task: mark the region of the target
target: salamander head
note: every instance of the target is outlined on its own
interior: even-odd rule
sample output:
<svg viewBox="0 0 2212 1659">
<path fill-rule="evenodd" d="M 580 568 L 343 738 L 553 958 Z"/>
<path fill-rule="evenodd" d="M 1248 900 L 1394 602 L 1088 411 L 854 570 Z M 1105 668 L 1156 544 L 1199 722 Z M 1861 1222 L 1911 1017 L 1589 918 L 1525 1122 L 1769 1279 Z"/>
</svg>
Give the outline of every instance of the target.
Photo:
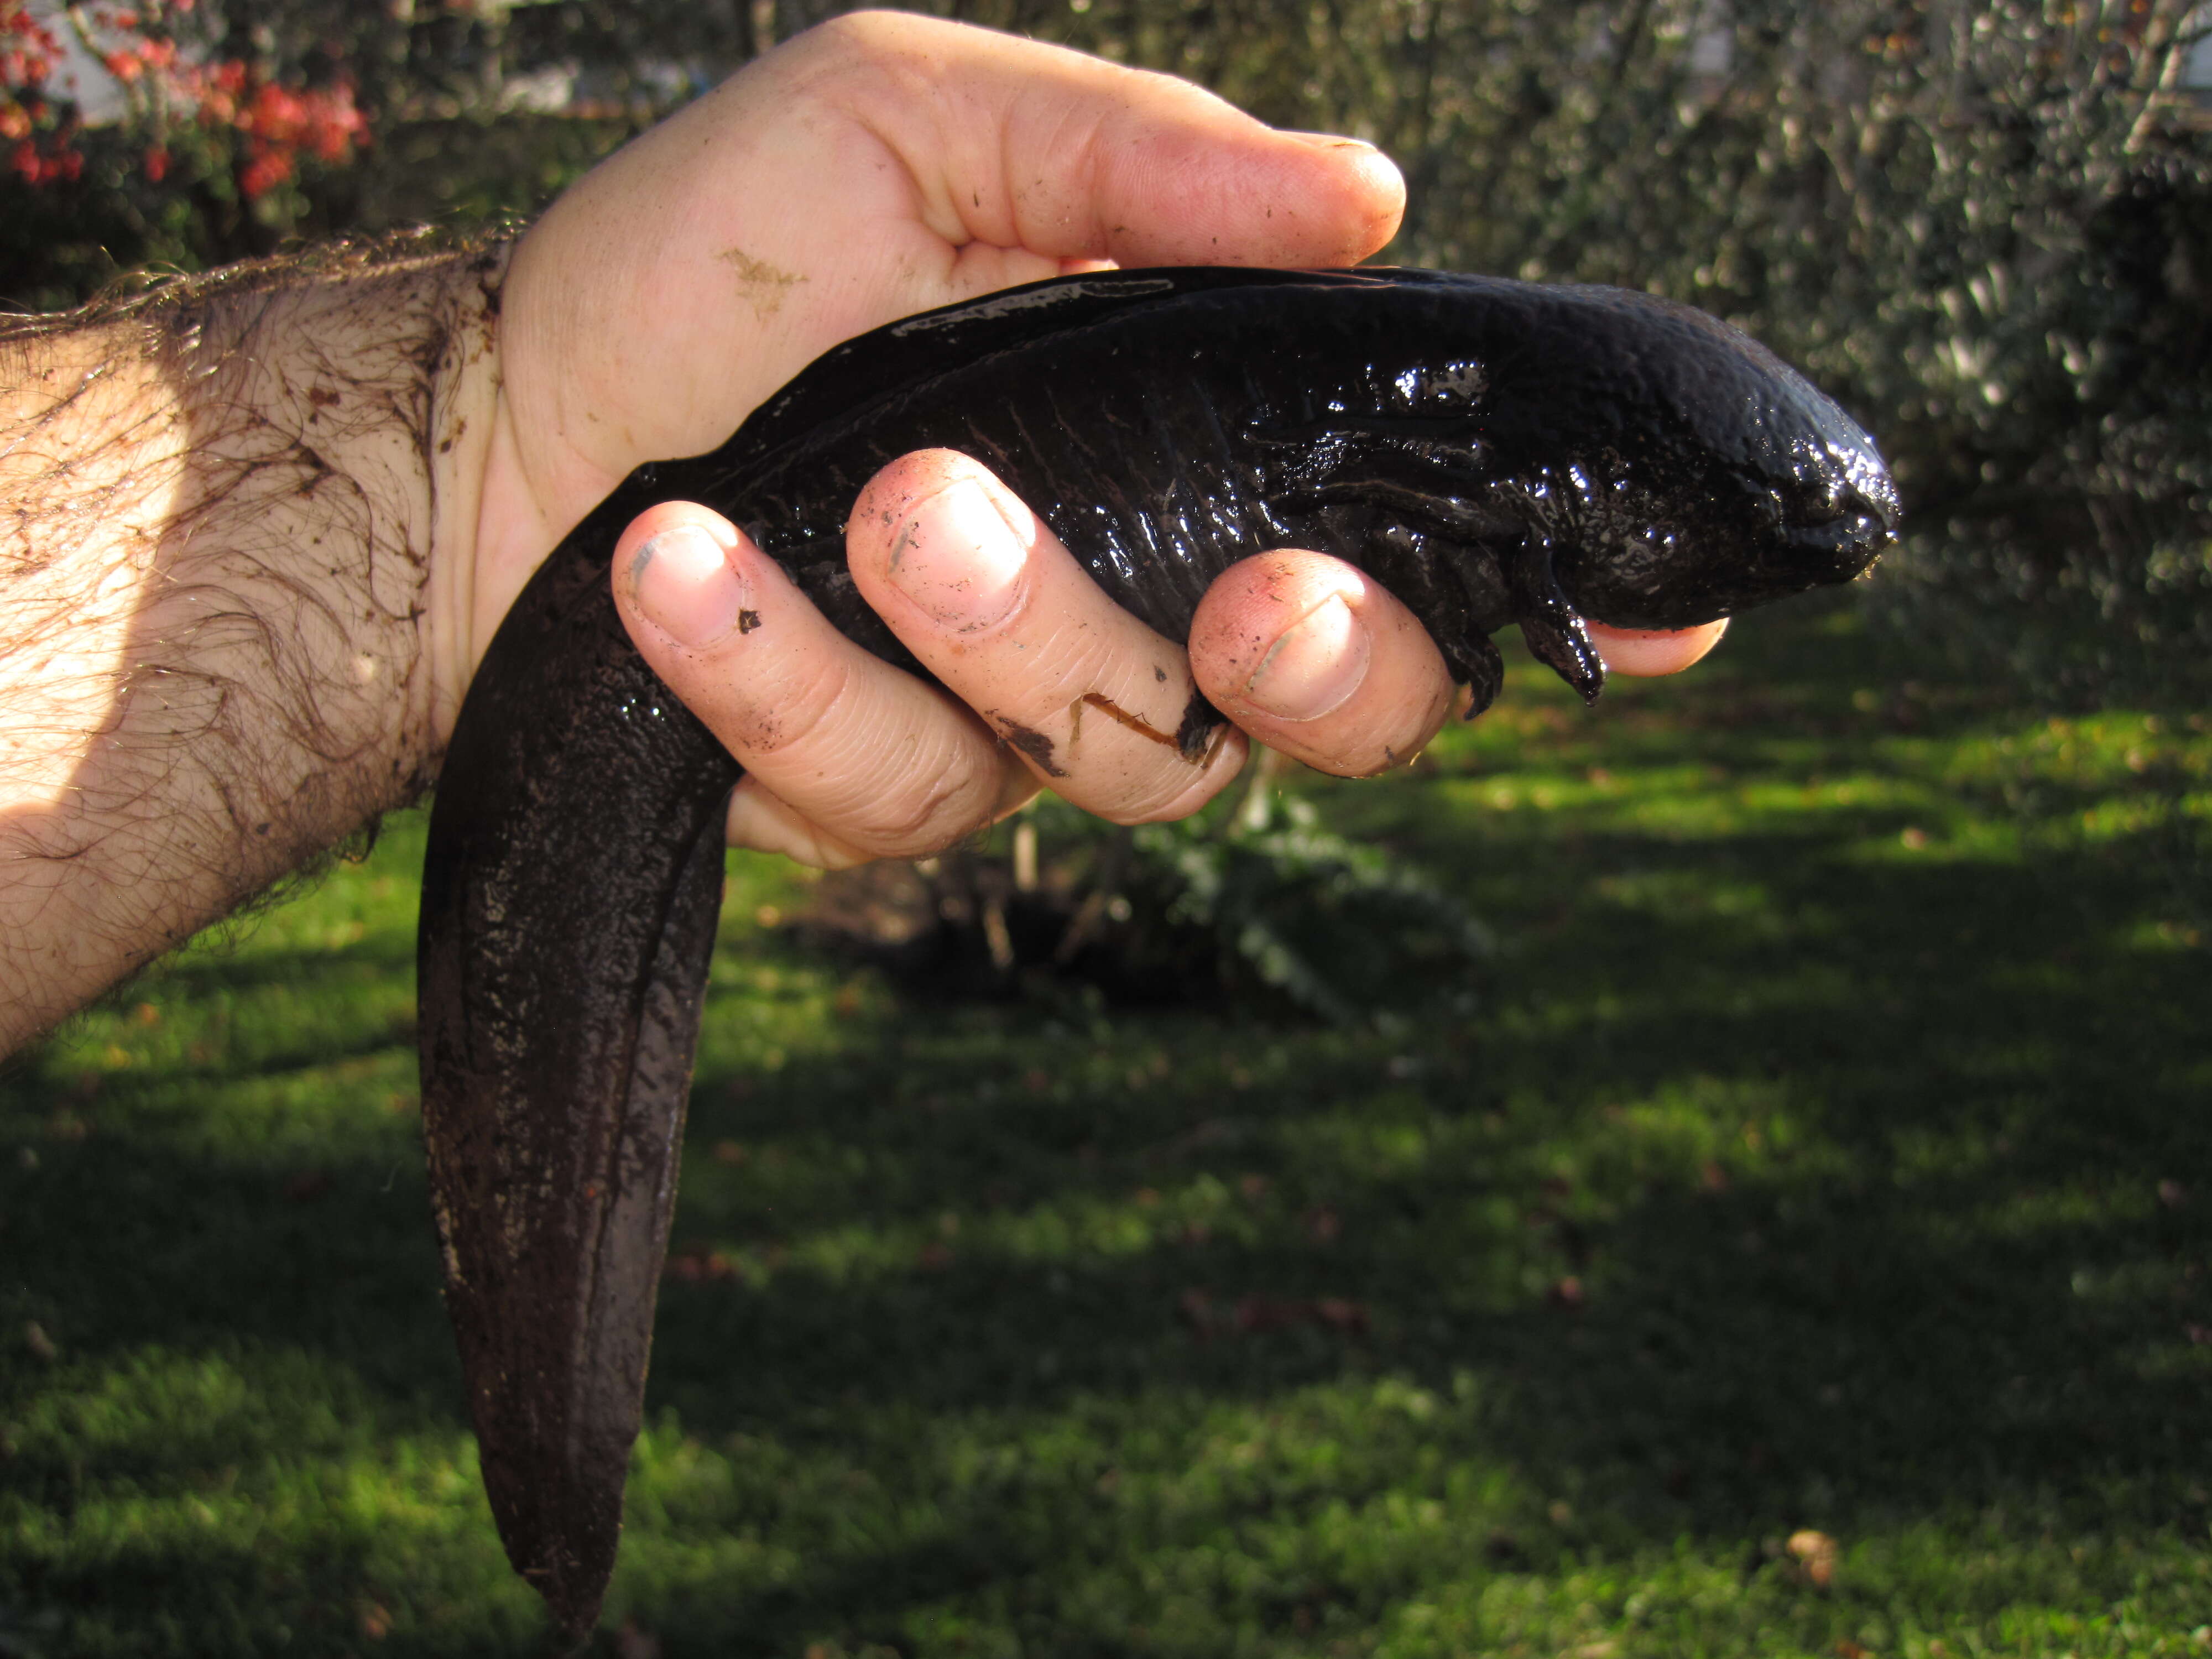
<svg viewBox="0 0 2212 1659">
<path fill-rule="evenodd" d="M 1645 294 L 1604 288 L 1533 288 L 1460 278 L 1468 293 L 1504 301 L 1510 329 L 1486 317 L 1483 353 L 1492 375 L 1479 423 L 1510 474 L 1540 482 L 1546 503 L 1538 523 L 1553 550 L 1556 580 L 1577 613 L 1618 627 L 1653 629 L 1694 626 L 1778 598 L 1858 577 L 1893 540 L 1900 510 L 1896 489 L 1870 438 L 1832 400 L 1745 333 L 1701 313 Z"/>
<path fill-rule="evenodd" d="M 1582 614 L 1620 627 L 1684 628 L 1865 573 L 1893 539 L 1901 509 L 1895 487 L 1870 437 L 1831 400 L 1749 337 L 1702 313 L 1637 294 L 1620 300 L 1639 323 L 1639 404 L 1621 443 L 1583 492 L 1588 512 L 1557 571 L 1564 591 Z"/>
</svg>

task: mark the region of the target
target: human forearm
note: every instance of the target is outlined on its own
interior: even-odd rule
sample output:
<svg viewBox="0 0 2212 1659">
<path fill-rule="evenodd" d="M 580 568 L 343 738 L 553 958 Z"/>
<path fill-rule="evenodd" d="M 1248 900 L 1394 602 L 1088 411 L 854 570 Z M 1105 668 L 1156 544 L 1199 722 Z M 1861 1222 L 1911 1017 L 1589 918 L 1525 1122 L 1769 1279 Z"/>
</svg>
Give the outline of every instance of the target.
<svg viewBox="0 0 2212 1659">
<path fill-rule="evenodd" d="M 475 527 L 471 405 L 489 398 L 488 333 L 500 258 L 477 253 L 370 260 L 325 256 L 315 269 L 265 268 L 187 285 L 91 319 L 26 325 L 0 350 L 0 1052 L 11 1048 L 158 953 L 422 789 L 435 764 L 433 619 L 465 611 L 434 591 L 468 568 L 465 555 L 441 544 Z"/>
</svg>

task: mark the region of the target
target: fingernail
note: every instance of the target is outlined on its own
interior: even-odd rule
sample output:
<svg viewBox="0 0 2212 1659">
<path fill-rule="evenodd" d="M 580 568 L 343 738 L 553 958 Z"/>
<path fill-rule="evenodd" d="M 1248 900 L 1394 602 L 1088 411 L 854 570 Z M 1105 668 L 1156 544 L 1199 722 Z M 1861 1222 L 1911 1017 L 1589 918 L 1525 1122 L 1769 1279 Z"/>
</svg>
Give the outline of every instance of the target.
<svg viewBox="0 0 2212 1659">
<path fill-rule="evenodd" d="M 697 649 L 715 643 L 738 624 L 749 596 L 747 587 L 730 565 L 722 546 L 702 527 L 679 524 L 652 538 L 639 549 L 630 565 L 630 584 L 640 612 L 678 644 Z"/>
<path fill-rule="evenodd" d="M 1371 640 L 1366 627 L 1340 597 L 1332 595 L 1281 635 L 1249 678 L 1244 690 L 1245 700 L 1260 712 L 1286 720 L 1311 720 L 1334 711 L 1363 684 L 1371 659 Z"/>
<path fill-rule="evenodd" d="M 1285 135 L 1317 149 L 1346 149 L 1374 151 L 1377 148 L 1370 143 L 1345 135 L 1285 129 Z"/>
<path fill-rule="evenodd" d="M 1011 611 L 1018 595 L 1028 556 L 1024 538 L 982 486 L 963 479 L 931 498 L 902 531 L 886 573 L 897 588 L 939 623 L 967 631 L 997 623 Z"/>
</svg>

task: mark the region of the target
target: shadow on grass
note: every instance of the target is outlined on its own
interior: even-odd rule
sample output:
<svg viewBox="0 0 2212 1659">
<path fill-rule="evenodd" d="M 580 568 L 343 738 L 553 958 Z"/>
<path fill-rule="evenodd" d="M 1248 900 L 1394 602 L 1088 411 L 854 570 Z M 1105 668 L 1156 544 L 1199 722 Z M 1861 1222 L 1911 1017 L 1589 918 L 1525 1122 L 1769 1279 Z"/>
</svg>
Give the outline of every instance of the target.
<svg viewBox="0 0 2212 1659">
<path fill-rule="evenodd" d="M 1410 1599 L 1701 1552 L 1771 1576 L 1771 1541 L 1807 1525 L 1839 1535 L 2057 1536 L 2077 1553 L 2083 1606 L 2129 1594 L 2129 1547 L 2206 1522 L 2201 1448 L 2212 1429 L 2206 955 L 2144 945 L 2140 849 L 1905 857 L 1890 805 L 1689 836 L 1452 807 L 1417 778 L 1389 784 L 1419 852 L 1513 941 L 1489 1006 L 1470 1027 L 1379 1036 L 1173 1019 L 924 1013 L 860 999 L 830 1046 L 757 1071 L 712 1063 L 698 1079 L 678 1237 L 722 1265 L 664 1291 L 650 1409 L 617 1601 L 677 1654 L 930 1646 L 929 1630 L 1010 1632 L 1038 1653 L 1156 1651 L 1176 1606 L 1212 1609 L 1178 1651 L 1365 1642 Z M 462 1417 L 410 1121 L 378 1104 L 389 1081 L 331 1082 L 330 1140 L 179 1141 L 175 1089 L 211 1086 L 192 1066 L 105 1094 L 85 1139 L 56 1139 L 28 1084 L 9 1084 L 4 1127 L 38 1158 L 0 1176 L 1 1413 L 0 1607 L 69 1610 L 95 1652 L 274 1651 L 281 1626 L 340 1650 L 395 1653 L 526 1649 L 477 1495 L 447 1480 Z M 280 990 L 350 1002 L 324 1017 L 349 1063 L 392 1069 L 392 1023 L 357 992 L 398 969 L 387 939 L 362 960 L 279 951 L 179 969 L 179 999 L 239 1006 Z M 1846 652 L 1759 714 L 1860 773 L 1875 767 Z M 230 1054 L 233 1083 L 314 1091 L 313 1055 L 276 1020 Z M 239 1471 L 273 1517 L 254 1543 L 189 1537 L 191 1509 Z M 350 1482 L 400 1488 L 374 1521 L 298 1519 Z M 162 1355 L 234 1372 L 221 1412 L 156 1363 Z M 28 1321 L 61 1346 L 48 1362 L 12 1335 Z M 2019 1594 L 2002 1571 L 1974 1595 Z"/>
</svg>

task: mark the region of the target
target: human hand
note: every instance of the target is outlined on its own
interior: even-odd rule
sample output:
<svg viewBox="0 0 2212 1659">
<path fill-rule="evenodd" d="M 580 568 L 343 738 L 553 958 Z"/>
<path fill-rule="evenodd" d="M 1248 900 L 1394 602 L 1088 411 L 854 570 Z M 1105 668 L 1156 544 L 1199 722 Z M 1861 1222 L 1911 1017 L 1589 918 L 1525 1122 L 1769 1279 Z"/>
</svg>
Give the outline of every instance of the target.
<svg viewBox="0 0 2212 1659">
<path fill-rule="evenodd" d="M 501 376 L 463 656 L 471 666 L 537 559 L 607 489 L 641 460 L 708 449 L 781 381 L 829 344 L 880 322 L 1006 284 L 1115 261 L 1337 264 L 1370 253 L 1395 228 L 1402 190 L 1388 161 L 1356 143 L 1272 132 L 1190 86 L 1029 43 L 909 16 L 861 15 L 793 41 L 604 166 L 557 205 L 519 248 L 502 300 Z M 830 864 L 933 851 L 1025 799 L 1042 776 L 1079 805 L 1124 822 L 1193 811 L 1236 773 L 1245 738 L 1235 732 L 1194 763 L 1142 729 L 1174 731 L 1196 682 L 1249 733 L 1328 771 L 1363 775 L 1411 756 L 1449 713 L 1453 694 L 1440 657 L 1402 606 L 1349 567 L 1316 554 L 1282 554 L 1229 572 L 1196 621 L 1192 660 L 1107 602 L 1018 501 L 979 481 L 1012 526 L 994 550 L 967 540 L 975 581 L 1019 581 L 1020 602 L 998 623 L 948 623 L 899 596 L 885 577 L 897 538 L 942 547 L 964 535 L 949 474 L 921 471 L 878 483 L 911 511 L 884 531 L 878 511 L 856 519 L 852 556 L 864 591 L 946 686 L 994 723 L 842 641 L 721 519 L 678 503 L 646 515 L 617 553 L 617 597 L 647 659 L 749 767 L 731 811 L 732 840 Z M 654 583 L 679 617 L 678 635 L 643 624 L 626 580 L 653 534 L 690 524 L 708 538 L 659 550 Z M 756 634 L 695 636 L 733 616 L 732 580 L 806 618 Z M 1080 720 L 1102 699 L 1139 716 Z"/>
<path fill-rule="evenodd" d="M 945 690 L 887 665 L 838 634 L 779 568 L 724 518 L 691 502 L 663 503 L 633 521 L 615 553 L 617 601 L 643 655 L 747 768 L 729 813 L 731 842 L 827 867 L 935 852 L 1028 799 L 1043 781 L 1072 803 L 1119 823 L 1171 819 L 1194 811 L 1237 773 L 1249 737 L 1340 775 L 1364 775 L 1411 758 L 1461 701 L 1437 649 L 1405 605 L 1352 566 L 1317 552 L 1283 551 L 1243 561 L 1216 580 L 1194 616 L 1188 653 L 1108 600 L 1049 530 L 981 465 L 951 451 L 906 456 L 870 483 L 848 525 L 848 557 L 858 586 Z M 1626 674 L 1674 672 L 1711 648 L 1723 624 L 1677 634 L 1632 635 L 1592 626 L 1609 664 Z M 1196 690 L 1237 722 L 1193 756 L 1171 741 Z"/>
<path fill-rule="evenodd" d="M 480 503 L 441 547 L 431 590 L 440 720 L 447 729 L 481 652 L 532 571 L 581 515 L 639 464 L 714 448 L 768 395 L 830 345 L 893 319 L 1016 283 L 1109 264 L 1349 264 L 1376 250 L 1395 229 L 1404 193 L 1395 167 L 1358 142 L 1273 131 L 1191 85 L 1054 47 L 908 14 L 854 14 L 793 39 L 618 153 L 562 197 L 516 247 L 501 295 L 495 386 L 460 440 L 480 460 Z"/>
</svg>

